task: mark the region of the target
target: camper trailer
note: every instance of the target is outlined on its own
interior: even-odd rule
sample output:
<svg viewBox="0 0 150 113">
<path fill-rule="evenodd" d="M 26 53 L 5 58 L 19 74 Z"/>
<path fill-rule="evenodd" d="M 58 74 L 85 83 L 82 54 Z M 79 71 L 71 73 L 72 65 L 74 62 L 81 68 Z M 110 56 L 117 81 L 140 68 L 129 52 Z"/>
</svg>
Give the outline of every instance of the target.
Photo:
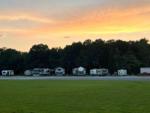
<svg viewBox="0 0 150 113">
<path fill-rule="evenodd" d="M 73 75 L 76 75 L 81 76 L 86 75 L 86 69 L 83 67 L 77 67 L 79 68 L 74 68 L 72 71 Z"/>
<path fill-rule="evenodd" d="M 2 70 L 1 72 L 2 76 L 10 76 L 14 75 L 14 70 Z"/>
<path fill-rule="evenodd" d="M 24 73 L 25 76 L 31 76 L 32 75 L 32 71 L 30 70 L 25 70 Z"/>
<path fill-rule="evenodd" d="M 140 68 L 140 74 L 145 75 L 150 75 L 150 67 L 144 67 Z"/>
<path fill-rule="evenodd" d="M 50 75 L 50 69 L 48 68 L 34 68 L 32 71 L 32 75 L 35 76 L 46 76 Z"/>
<path fill-rule="evenodd" d="M 95 76 L 97 76 L 101 74 L 102 73 L 98 70 L 100 69 L 91 69 L 90 71 L 90 75 Z"/>
<path fill-rule="evenodd" d="M 60 76 L 65 75 L 65 69 L 61 67 L 57 67 L 55 70 L 55 75 Z"/>
<path fill-rule="evenodd" d="M 126 76 L 127 74 L 127 70 L 125 69 L 120 69 L 117 71 L 117 75 L 120 76 Z"/>
<path fill-rule="evenodd" d="M 90 75 L 95 76 L 99 76 L 108 75 L 109 73 L 108 69 L 103 68 L 101 69 L 91 69 L 90 71 Z"/>
</svg>

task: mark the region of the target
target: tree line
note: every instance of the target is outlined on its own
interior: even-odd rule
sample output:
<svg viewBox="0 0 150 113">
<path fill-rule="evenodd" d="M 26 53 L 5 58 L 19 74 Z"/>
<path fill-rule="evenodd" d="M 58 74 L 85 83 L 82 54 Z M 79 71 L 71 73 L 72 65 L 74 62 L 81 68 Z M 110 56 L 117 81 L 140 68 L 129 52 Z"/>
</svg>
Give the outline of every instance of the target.
<svg viewBox="0 0 150 113">
<path fill-rule="evenodd" d="M 21 74 L 25 71 L 24 70 L 36 68 L 52 68 L 52 69 L 60 66 L 65 68 L 67 73 L 71 73 L 73 68 L 75 67 L 82 66 L 86 68 L 88 70 L 92 68 L 108 68 L 112 74 L 114 72 L 118 69 L 127 69 L 130 74 L 135 74 L 139 73 L 140 66 L 141 67 L 145 67 L 150 66 L 150 45 L 148 40 L 147 39 L 143 39 L 136 41 L 131 41 L 113 40 L 105 41 L 100 39 L 94 40 L 96 41 L 87 40 L 83 42 L 79 42 L 73 43 L 71 45 L 67 45 L 65 48 L 49 48 L 48 45 L 42 44 L 33 45 L 29 51 L 30 52 L 21 52 L 14 49 L 6 48 L 1 48 L 0 51 L 0 70 L 6 69 L 10 69 L 15 70 L 16 74 Z"/>
</svg>

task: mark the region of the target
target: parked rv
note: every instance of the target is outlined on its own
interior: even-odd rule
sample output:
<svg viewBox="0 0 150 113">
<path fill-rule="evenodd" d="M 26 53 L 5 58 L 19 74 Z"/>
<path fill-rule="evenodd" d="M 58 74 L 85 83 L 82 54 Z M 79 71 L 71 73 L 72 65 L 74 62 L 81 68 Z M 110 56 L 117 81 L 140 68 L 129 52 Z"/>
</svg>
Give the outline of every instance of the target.
<svg viewBox="0 0 150 113">
<path fill-rule="evenodd" d="M 55 75 L 60 76 L 65 75 L 65 69 L 61 67 L 57 67 L 55 70 Z"/>
<path fill-rule="evenodd" d="M 50 69 L 48 68 L 34 68 L 32 71 L 32 75 L 35 76 L 46 76 L 50 75 Z"/>
<path fill-rule="evenodd" d="M 14 75 L 14 70 L 2 70 L 1 72 L 2 76 L 10 76 Z"/>
<path fill-rule="evenodd" d="M 99 75 L 97 71 L 97 69 L 91 69 L 90 71 L 90 75 L 93 75 L 91 76 L 95 75 L 94 76 Z"/>
<path fill-rule="evenodd" d="M 99 69 L 91 69 L 90 71 L 90 75 L 95 76 L 101 75 L 101 71 L 100 73 Z"/>
<path fill-rule="evenodd" d="M 125 69 L 120 69 L 117 71 L 117 75 L 120 76 L 126 76 L 127 74 L 127 70 Z"/>
<path fill-rule="evenodd" d="M 140 69 L 140 74 L 141 74 L 144 75 L 142 74 L 149 75 L 150 75 L 150 67 L 143 67 L 141 68 Z"/>
<path fill-rule="evenodd" d="M 33 75 L 32 74 L 32 70 L 25 70 L 24 73 L 24 75 L 29 76 Z"/>
<path fill-rule="evenodd" d="M 90 75 L 97 76 L 99 76 L 108 75 L 109 73 L 108 69 L 103 68 L 101 69 L 91 69 L 90 71 Z"/>
<path fill-rule="evenodd" d="M 76 75 L 81 76 L 86 75 L 86 69 L 83 67 L 77 67 L 79 68 L 74 68 L 72 71 L 73 75 Z"/>
</svg>

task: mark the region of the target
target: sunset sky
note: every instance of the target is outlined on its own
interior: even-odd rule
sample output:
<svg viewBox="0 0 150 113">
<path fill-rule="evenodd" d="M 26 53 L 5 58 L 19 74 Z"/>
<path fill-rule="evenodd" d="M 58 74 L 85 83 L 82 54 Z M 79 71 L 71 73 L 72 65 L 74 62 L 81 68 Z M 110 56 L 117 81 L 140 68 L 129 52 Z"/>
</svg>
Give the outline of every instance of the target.
<svg viewBox="0 0 150 113">
<path fill-rule="evenodd" d="M 0 47 L 4 47 L 13 48 L 23 51 L 28 51 L 33 44 L 43 43 L 48 45 L 50 47 L 65 47 L 63 46 L 73 43 L 71 42 L 83 41 L 87 39 L 95 40 L 96 39 L 101 38 L 105 40 L 113 39 L 132 40 L 137 40 L 144 37 L 150 40 L 150 0 L 1 0 L 0 3 Z"/>
</svg>

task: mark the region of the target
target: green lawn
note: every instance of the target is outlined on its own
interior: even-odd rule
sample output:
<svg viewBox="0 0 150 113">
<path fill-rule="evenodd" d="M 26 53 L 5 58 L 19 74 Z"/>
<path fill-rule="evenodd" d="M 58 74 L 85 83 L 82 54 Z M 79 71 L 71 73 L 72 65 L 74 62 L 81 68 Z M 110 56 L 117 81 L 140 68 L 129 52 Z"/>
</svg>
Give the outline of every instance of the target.
<svg viewBox="0 0 150 113">
<path fill-rule="evenodd" d="M 43 80 L 39 81 L 34 80 L 32 81 L 0 81 L 0 113 L 150 113 L 150 82 L 138 81 L 53 81 Z"/>
</svg>

